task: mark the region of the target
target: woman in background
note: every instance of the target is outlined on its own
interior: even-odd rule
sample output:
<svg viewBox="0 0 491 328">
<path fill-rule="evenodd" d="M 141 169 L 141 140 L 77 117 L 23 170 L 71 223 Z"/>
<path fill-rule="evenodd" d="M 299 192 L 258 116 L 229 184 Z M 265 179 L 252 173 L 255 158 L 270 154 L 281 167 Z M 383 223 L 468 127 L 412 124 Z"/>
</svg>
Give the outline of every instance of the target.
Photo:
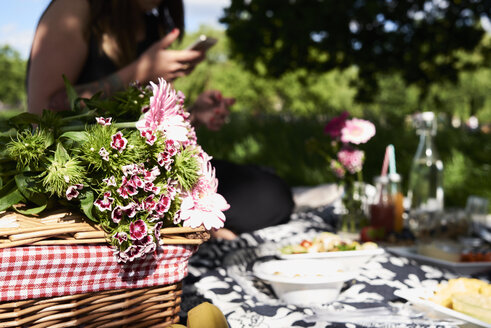
<svg viewBox="0 0 491 328">
<path fill-rule="evenodd" d="M 53 0 L 43 14 L 36 29 L 28 64 L 27 79 L 28 108 L 30 112 L 39 114 L 44 109 L 59 111 L 70 109 L 62 76 L 65 75 L 80 97 L 89 98 L 101 90 L 106 98 L 126 88 L 134 80 L 146 85 L 160 77 L 172 82 L 177 78 L 187 76 L 205 57 L 205 52 L 193 50 L 168 50 L 171 44 L 182 39 L 184 28 L 184 13 L 182 0 Z M 287 221 L 293 208 L 293 201 L 289 187 L 275 174 L 255 166 L 245 166 L 217 160 L 212 160 L 219 182 L 218 192 L 226 198 L 231 207 L 225 214 L 227 218 L 225 228 L 214 233 L 216 237 L 232 239 L 239 233 L 248 232 Z M 190 108 L 191 122 L 195 125 L 204 125 L 213 130 L 218 130 L 224 123 L 229 113 L 229 108 L 235 101 L 231 98 L 224 98 L 219 91 L 211 90 L 201 94 Z"/>
</svg>

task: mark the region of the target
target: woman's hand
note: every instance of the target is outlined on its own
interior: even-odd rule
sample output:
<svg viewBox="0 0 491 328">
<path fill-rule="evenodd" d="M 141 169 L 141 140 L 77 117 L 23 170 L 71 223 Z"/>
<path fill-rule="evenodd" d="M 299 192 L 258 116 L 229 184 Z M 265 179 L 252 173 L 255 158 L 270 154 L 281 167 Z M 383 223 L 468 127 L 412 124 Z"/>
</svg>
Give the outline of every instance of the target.
<svg viewBox="0 0 491 328">
<path fill-rule="evenodd" d="M 175 80 L 176 78 L 185 76 L 191 73 L 195 66 L 205 58 L 205 53 L 200 51 L 190 50 L 168 50 L 168 47 L 179 37 L 179 30 L 175 29 L 162 39 L 156 42 L 139 57 L 136 62 L 137 69 L 136 74 L 136 80 L 145 83 L 149 81 L 156 81 L 158 77 L 162 77 L 169 82 Z"/>
<path fill-rule="evenodd" d="M 199 95 L 195 103 L 190 107 L 191 117 L 191 121 L 194 124 L 200 124 L 204 125 L 209 129 L 215 131 L 219 130 L 226 122 L 229 114 L 229 107 L 235 103 L 235 98 L 224 98 L 220 92 L 216 90 L 208 90 Z"/>
</svg>

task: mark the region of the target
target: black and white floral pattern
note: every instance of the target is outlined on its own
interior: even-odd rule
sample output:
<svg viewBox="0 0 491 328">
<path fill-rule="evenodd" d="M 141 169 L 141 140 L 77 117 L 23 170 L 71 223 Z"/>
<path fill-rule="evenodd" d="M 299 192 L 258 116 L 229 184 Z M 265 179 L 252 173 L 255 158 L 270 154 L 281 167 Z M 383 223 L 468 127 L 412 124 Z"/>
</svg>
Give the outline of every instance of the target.
<svg viewBox="0 0 491 328">
<path fill-rule="evenodd" d="M 403 300 L 394 295 L 395 290 L 404 288 L 431 287 L 443 280 L 455 278 L 455 274 L 438 268 L 386 253 L 373 257 L 361 270 L 356 278 L 346 282 L 336 301 L 313 308 L 285 304 L 277 298 L 268 284 L 255 277 L 252 273 L 252 266 L 256 261 L 274 258 L 274 254 L 268 251 L 267 244 L 276 244 L 305 234 L 336 230 L 337 217 L 333 213 L 332 208 L 327 207 L 294 213 L 291 220 L 288 224 L 266 228 L 250 234 L 243 234 L 234 241 L 212 240 L 201 246 L 198 252 L 191 259 L 189 265 L 189 275 L 184 279 L 182 313 L 185 321 L 185 312 L 205 300 L 218 306 L 225 315 L 231 328 L 257 328 L 308 327 L 316 328 L 333 327 L 457 327 L 460 322 L 451 318 L 430 316 L 411 307 Z"/>
</svg>

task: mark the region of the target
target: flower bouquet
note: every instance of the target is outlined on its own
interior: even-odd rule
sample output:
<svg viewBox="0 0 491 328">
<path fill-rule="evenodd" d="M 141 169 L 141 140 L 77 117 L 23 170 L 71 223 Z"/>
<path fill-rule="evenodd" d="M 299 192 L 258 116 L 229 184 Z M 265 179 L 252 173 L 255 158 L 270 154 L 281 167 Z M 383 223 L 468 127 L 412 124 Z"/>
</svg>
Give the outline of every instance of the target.
<svg viewBox="0 0 491 328">
<path fill-rule="evenodd" d="M 338 116 L 331 119 L 326 125 L 323 131 L 331 138 L 330 149 L 322 152 L 329 164 L 331 170 L 339 182 L 344 187 L 343 202 L 345 212 L 342 218 L 341 230 L 353 232 L 363 224 L 364 212 L 362 206 L 362 197 L 364 196 L 362 171 L 366 153 L 355 146 L 368 142 L 375 134 L 375 126 L 369 121 L 356 118 L 348 119 L 349 113 L 345 111 Z"/>
<path fill-rule="evenodd" d="M 105 231 L 109 243 L 115 247 L 118 261 L 129 262 L 153 253 L 159 245 L 160 229 L 164 227 L 203 227 L 207 230 L 222 228 L 225 220 L 224 211 L 230 208 L 225 199 L 217 193 L 217 180 L 209 156 L 197 143 L 195 132 L 183 107 L 184 97 L 181 92 L 177 92 L 161 78 L 158 84 L 151 83 L 145 88 L 135 83 L 125 91 L 110 99 L 101 99 L 99 94 L 89 99 L 79 99 L 68 83 L 67 90 L 73 111 L 57 113 L 45 110 L 41 117 L 25 112 L 3 123 L 4 132 L 0 136 L 5 143 L 1 153 L 0 211 L 11 209 L 24 214 L 36 214 L 55 207 L 76 208 Z M 136 122 L 122 122 L 133 117 L 140 117 Z"/>
</svg>

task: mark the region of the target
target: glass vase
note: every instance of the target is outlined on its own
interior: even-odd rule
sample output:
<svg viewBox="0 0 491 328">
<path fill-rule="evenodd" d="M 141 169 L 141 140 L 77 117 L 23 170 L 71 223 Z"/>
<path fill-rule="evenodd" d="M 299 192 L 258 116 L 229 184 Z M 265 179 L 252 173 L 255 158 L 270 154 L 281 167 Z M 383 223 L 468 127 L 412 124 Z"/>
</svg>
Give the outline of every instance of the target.
<svg viewBox="0 0 491 328">
<path fill-rule="evenodd" d="M 342 200 L 344 210 L 341 216 L 341 225 L 340 227 L 341 231 L 353 233 L 358 232 L 360 229 L 368 224 L 368 219 L 366 206 L 367 206 L 365 187 L 367 186 L 362 182 L 351 183 L 345 184 Z"/>
</svg>

